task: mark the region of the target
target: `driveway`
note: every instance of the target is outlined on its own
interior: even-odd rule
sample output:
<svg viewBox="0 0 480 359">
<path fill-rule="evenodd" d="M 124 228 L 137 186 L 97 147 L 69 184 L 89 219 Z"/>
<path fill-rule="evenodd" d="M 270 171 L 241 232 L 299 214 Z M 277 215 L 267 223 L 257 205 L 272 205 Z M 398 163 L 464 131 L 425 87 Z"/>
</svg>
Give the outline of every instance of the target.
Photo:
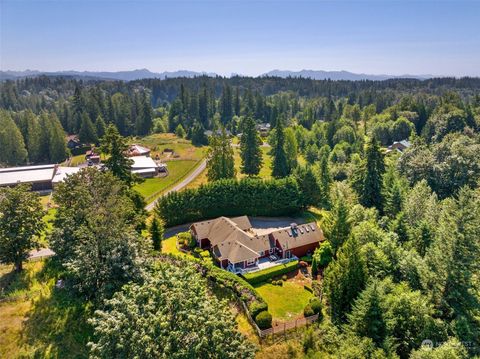
<svg viewBox="0 0 480 359">
<path fill-rule="evenodd" d="M 206 160 L 203 160 L 196 168 L 181 181 L 163 193 L 159 198 L 166 195 L 171 192 L 178 191 L 179 191 L 185 187 L 197 177 L 206 168 Z M 146 210 L 149 211 L 153 210 L 158 200 L 158 198 L 152 202 L 145 207 Z"/>
</svg>

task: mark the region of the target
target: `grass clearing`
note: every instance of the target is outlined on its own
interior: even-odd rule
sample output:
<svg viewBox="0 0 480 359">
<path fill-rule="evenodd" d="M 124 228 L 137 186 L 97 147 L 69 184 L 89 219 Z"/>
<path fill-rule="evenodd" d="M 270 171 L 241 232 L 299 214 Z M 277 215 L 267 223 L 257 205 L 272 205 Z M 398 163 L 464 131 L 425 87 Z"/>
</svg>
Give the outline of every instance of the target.
<svg viewBox="0 0 480 359">
<path fill-rule="evenodd" d="M 197 147 L 192 145 L 191 141 L 177 137 L 172 133 L 161 133 L 159 134 L 154 134 L 141 138 L 133 138 L 131 142 L 139 144 L 148 147 L 151 151 L 151 157 L 154 158 L 158 155 L 160 159 L 164 161 L 173 159 L 184 160 L 199 160 L 205 156 L 206 147 Z M 174 151 L 173 156 L 169 153 L 164 153 L 164 149 L 170 149 Z"/>
<path fill-rule="evenodd" d="M 165 177 L 160 177 L 148 178 L 141 183 L 134 186 L 134 189 L 138 191 L 146 200 L 148 203 L 153 201 L 157 197 L 164 191 L 178 182 L 196 168 L 199 163 L 198 161 L 190 160 L 176 160 L 174 161 L 168 161 L 167 163 L 169 174 Z"/>
<path fill-rule="evenodd" d="M 288 321 L 303 316 L 303 312 L 304 308 L 308 303 L 313 294 L 304 288 L 305 281 L 294 279 L 290 279 L 284 282 L 282 287 L 268 283 L 254 286 L 257 291 L 264 299 L 267 302 L 269 310 L 273 317 L 274 321 Z"/>
<path fill-rule="evenodd" d="M 86 322 L 86 318 L 91 315 L 91 309 L 77 298 L 69 293 L 67 289 L 57 290 L 54 286 L 58 272 L 46 261 L 25 263 L 24 272 L 20 274 L 10 272 L 10 267 L 0 265 L 0 286 L 3 290 L 2 297 L 10 299 L 0 303 L 0 358 L 36 357 L 41 358 L 88 358 L 87 342 L 91 339 L 91 329 Z M 10 284 L 6 285 L 8 276 Z"/>
</svg>

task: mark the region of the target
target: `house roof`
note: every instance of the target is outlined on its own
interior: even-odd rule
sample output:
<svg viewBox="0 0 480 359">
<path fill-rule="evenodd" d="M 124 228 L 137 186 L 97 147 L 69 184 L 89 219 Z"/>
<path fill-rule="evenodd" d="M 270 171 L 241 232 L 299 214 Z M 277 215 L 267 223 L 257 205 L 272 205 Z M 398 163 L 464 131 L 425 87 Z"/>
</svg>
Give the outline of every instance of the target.
<svg viewBox="0 0 480 359">
<path fill-rule="evenodd" d="M 148 169 L 155 169 L 158 167 L 156 163 L 151 157 L 143 156 L 134 156 L 129 159 L 133 160 L 133 164 L 131 165 L 131 169 L 133 170 Z"/>
<path fill-rule="evenodd" d="M 294 229 L 291 227 L 282 228 L 274 231 L 271 234 L 274 239 L 279 243 L 283 250 L 291 249 L 310 244 L 319 242 L 324 240 L 323 231 L 313 222 L 305 224 L 299 225 Z"/>
<path fill-rule="evenodd" d="M 248 230 L 252 227 L 249 220 L 247 216 L 241 216 L 239 217 L 228 218 L 226 217 L 219 217 L 215 219 L 195 223 L 190 227 L 193 227 L 199 239 L 212 238 L 213 236 L 217 236 L 217 233 L 221 233 L 227 231 L 230 233 L 233 227 L 237 227 L 244 231 Z"/>
<path fill-rule="evenodd" d="M 150 149 L 139 145 L 137 144 L 133 144 L 129 147 L 128 151 L 128 155 L 131 156 L 143 156 L 150 153 Z"/>
<path fill-rule="evenodd" d="M 195 232 L 199 240 L 207 238 L 210 242 L 216 257 L 220 260 L 228 259 L 232 263 L 237 263 L 245 260 L 258 258 L 263 252 L 275 247 L 277 240 L 283 250 L 290 249 L 313 243 L 321 242 L 324 238 L 323 233 L 314 222 L 297 226 L 294 234 L 291 227 L 277 229 L 261 235 L 257 235 L 250 231 L 251 225 L 247 216 L 233 218 L 221 217 L 207 221 L 194 223 L 191 227 Z"/>
<path fill-rule="evenodd" d="M 55 171 L 55 167 L 54 163 L 49 165 L 27 166 L 4 168 L 0 168 L 0 186 L 14 185 L 18 183 L 31 183 L 46 182 L 51 181 L 54 175 Z"/>
<path fill-rule="evenodd" d="M 56 171 L 53 177 L 52 182 L 52 183 L 56 183 L 63 182 L 67 177 L 68 176 L 76 173 L 82 169 L 79 167 L 67 167 L 59 166 Z"/>
</svg>

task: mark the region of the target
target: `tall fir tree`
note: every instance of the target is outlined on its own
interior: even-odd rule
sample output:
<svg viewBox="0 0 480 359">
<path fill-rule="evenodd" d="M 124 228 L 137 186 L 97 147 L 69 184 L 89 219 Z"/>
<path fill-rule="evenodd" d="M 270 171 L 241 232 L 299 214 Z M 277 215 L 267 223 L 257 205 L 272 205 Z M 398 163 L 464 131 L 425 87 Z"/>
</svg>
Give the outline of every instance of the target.
<svg viewBox="0 0 480 359">
<path fill-rule="evenodd" d="M 273 156 L 272 167 L 272 176 L 275 178 L 280 178 L 288 176 L 290 173 L 285 148 L 285 135 L 283 121 L 279 119 L 276 126 L 273 139 L 274 144 L 270 154 Z"/>
<path fill-rule="evenodd" d="M 81 142 L 86 144 L 97 143 L 98 139 L 95 127 L 89 116 L 86 112 L 82 112 L 82 120 L 80 129 L 79 134 L 79 139 Z"/>
<path fill-rule="evenodd" d="M 366 153 L 366 161 L 360 195 L 360 203 L 366 207 L 375 207 L 381 211 L 382 209 L 382 177 L 385 171 L 384 159 L 377 141 L 372 136 L 372 138 L 367 146 Z"/>
<path fill-rule="evenodd" d="M 17 165 L 25 163 L 28 155 L 21 132 L 7 111 L 0 110 L 0 163 L 8 165 Z"/>
<path fill-rule="evenodd" d="M 241 172 L 248 175 L 255 176 L 259 174 L 262 164 L 262 152 L 261 147 L 262 141 L 256 129 L 255 121 L 251 117 L 247 117 L 243 122 L 242 127 L 242 135 L 240 141 Z"/>
<path fill-rule="evenodd" d="M 325 272 L 325 281 L 324 283 L 325 293 L 328 300 L 331 318 L 333 323 L 338 324 L 346 321 L 348 312 L 350 312 L 353 302 L 365 287 L 366 277 L 365 262 L 357 240 L 351 236 L 340 249 L 336 259 L 328 266 Z"/>
<path fill-rule="evenodd" d="M 325 154 L 321 156 L 319 163 L 319 175 L 320 197 L 320 203 L 319 201 L 320 206 L 326 209 L 330 209 L 331 205 L 331 200 L 330 191 L 332 180 L 329 169 L 328 155 Z"/>
<path fill-rule="evenodd" d="M 227 124 L 231 122 L 233 115 L 233 109 L 232 96 L 231 89 L 229 85 L 225 85 L 223 89 L 222 95 L 220 101 L 221 120 L 223 125 L 225 126 Z"/>
<path fill-rule="evenodd" d="M 106 168 L 110 170 L 113 174 L 115 176 L 124 182 L 129 186 L 133 185 L 139 179 L 135 175 L 131 173 L 131 166 L 134 162 L 125 155 L 125 154 L 129 147 L 125 139 L 119 133 L 116 127 L 111 123 L 107 128 L 105 135 L 102 139 L 100 148 L 102 153 L 107 155 L 107 159 L 104 161 Z"/>
<path fill-rule="evenodd" d="M 382 293 L 380 291 L 378 281 L 372 281 L 360 295 L 355 302 L 353 306 L 352 311 L 348 316 L 348 322 L 347 329 L 360 337 L 366 337 L 372 339 L 377 347 L 381 347 L 386 339 L 387 333 L 387 327 L 383 312 L 381 300 Z"/>
<path fill-rule="evenodd" d="M 315 175 L 311 165 L 303 166 L 299 165 L 294 172 L 294 176 L 298 183 L 303 195 L 303 200 L 305 207 L 312 206 L 318 206 L 322 199 L 321 194 L 321 190 L 316 176 Z"/>
<path fill-rule="evenodd" d="M 224 128 L 222 128 L 220 135 L 214 135 L 210 137 L 210 147 L 207 153 L 207 176 L 210 182 L 222 179 L 234 178 L 236 174 L 234 163 L 234 153 L 228 137 Z"/>
<path fill-rule="evenodd" d="M 336 254 L 339 249 L 348 238 L 350 234 L 352 228 L 351 223 L 349 216 L 349 210 L 346 202 L 343 195 L 339 195 L 333 206 L 332 210 L 328 217 L 327 217 L 324 225 L 326 238 L 330 241 L 334 254 Z"/>
<path fill-rule="evenodd" d="M 98 139 L 102 138 L 105 134 L 106 130 L 106 125 L 104 120 L 102 116 L 100 114 L 95 121 L 95 126 L 96 130 L 97 138 Z"/>
<path fill-rule="evenodd" d="M 163 223 L 161 219 L 159 219 L 157 215 L 154 215 L 149 230 L 150 237 L 152 241 L 152 245 L 154 250 L 159 251 L 163 250 L 162 249 L 162 242 L 164 234 L 164 228 Z"/>
</svg>

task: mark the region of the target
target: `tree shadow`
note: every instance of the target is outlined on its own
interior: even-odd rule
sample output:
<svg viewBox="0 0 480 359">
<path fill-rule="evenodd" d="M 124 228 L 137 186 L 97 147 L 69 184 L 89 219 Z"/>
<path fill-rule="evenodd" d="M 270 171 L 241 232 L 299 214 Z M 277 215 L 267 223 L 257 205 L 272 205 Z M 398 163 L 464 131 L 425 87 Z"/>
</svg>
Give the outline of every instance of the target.
<svg viewBox="0 0 480 359">
<path fill-rule="evenodd" d="M 49 284 L 32 303 L 32 309 L 27 315 L 23 325 L 22 336 L 24 343 L 34 348 L 34 358 L 88 358 L 87 344 L 92 335 L 92 330 L 86 319 L 91 316 L 92 308 L 67 288 L 58 289 L 54 286 L 58 273 L 53 263 L 45 266 L 44 270 L 38 273 L 39 278 L 49 281 Z"/>
</svg>

